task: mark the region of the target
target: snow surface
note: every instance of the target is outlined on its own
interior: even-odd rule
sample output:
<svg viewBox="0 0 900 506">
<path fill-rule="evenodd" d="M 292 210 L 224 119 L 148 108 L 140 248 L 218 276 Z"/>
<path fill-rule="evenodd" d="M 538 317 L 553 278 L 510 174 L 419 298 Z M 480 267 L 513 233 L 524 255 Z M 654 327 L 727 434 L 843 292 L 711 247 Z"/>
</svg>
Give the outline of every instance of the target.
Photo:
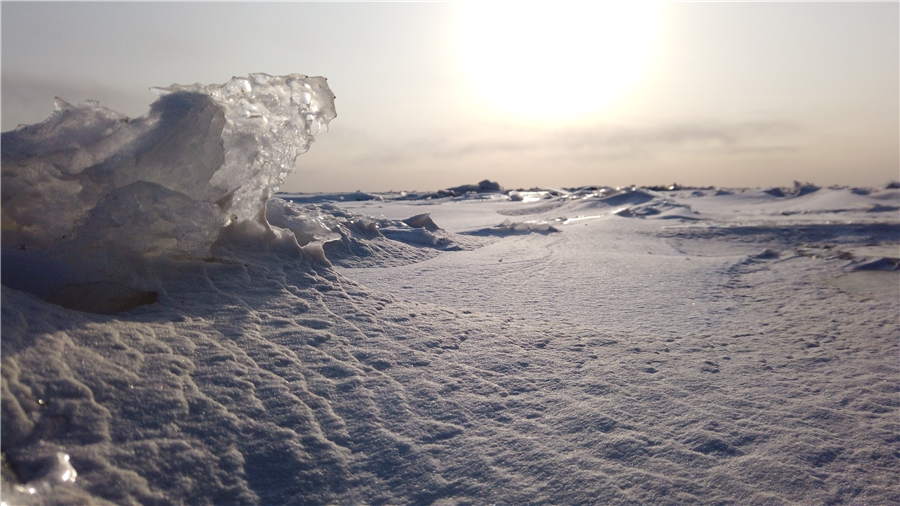
<svg viewBox="0 0 900 506">
<path fill-rule="evenodd" d="M 3 504 L 900 504 L 900 191 L 894 182 L 879 188 L 685 189 L 608 188 L 503 190 L 489 181 L 440 191 L 378 194 L 282 195 L 267 202 L 289 160 L 305 147 L 279 141 L 284 122 L 214 98 L 224 87 L 172 87 L 147 117 L 126 121 L 93 104 L 63 108 L 45 123 L 3 135 L 2 439 Z M 312 78 L 257 76 L 231 82 L 264 104 Z M 245 161 L 246 176 L 234 166 L 224 200 L 215 175 L 223 160 Z M 118 141 L 131 124 L 152 130 L 162 144 Z M 258 180 L 257 142 L 267 143 L 268 173 Z M 250 121 L 253 133 L 227 140 L 228 127 Z M 201 172 L 162 177 L 169 163 Z M 140 176 L 131 171 L 149 156 L 155 168 Z M 171 105 L 187 120 L 164 123 Z M 98 158 L 95 146 L 117 146 Z M 28 134 L 30 151 L 18 148 Z"/>
</svg>

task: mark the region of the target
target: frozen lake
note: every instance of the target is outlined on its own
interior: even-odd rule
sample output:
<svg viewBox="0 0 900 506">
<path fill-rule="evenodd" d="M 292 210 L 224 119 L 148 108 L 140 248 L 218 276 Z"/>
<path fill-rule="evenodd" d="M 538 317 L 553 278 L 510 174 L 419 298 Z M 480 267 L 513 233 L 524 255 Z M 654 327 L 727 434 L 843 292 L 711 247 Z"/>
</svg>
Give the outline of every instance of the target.
<svg viewBox="0 0 900 506">
<path fill-rule="evenodd" d="M 3 133 L 2 440 L 2 505 L 291 505 L 674 504 L 797 505 L 900 504 L 900 183 L 871 188 L 821 187 L 798 183 L 789 189 L 594 188 L 507 190 L 489 181 L 434 192 L 330 195 L 272 194 L 319 130 L 334 118 L 333 96 L 323 77 L 251 75 L 220 85 L 171 86 L 142 118 L 129 118 L 91 102 L 75 106 L 60 100 L 48 121 Z"/>
<path fill-rule="evenodd" d="M 44 463 L 62 449 L 79 475 L 75 483 L 54 485 L 43 497 L 59 503 L 250 504 L 863 504 L 886 504 L 898 501 L 898 351 L 900 291 L 896 211 L 869 212 L 883 196 L 896 203 L 896 189 L 877 189 L 863 196 L 846 189 L 821 189 L 809 195 L 776 197 L 759 190 L 680 192 L 625 191 L 615 205 L 602 196 L 550 197 L 533 203 L 495 197 L 337 202 L 348 224 L 365 216 L 394 222 L 427 212 L 445 240 L 438 248 L 372 231 L 324 244 L 336 267 L 283 251 L 245 245 L 219 249 L 208 262 L 175 262 L 158 271 L 159 301 L 120 314 L 98 315 L 65 309 L 18 291 L 3 287 L 4 407 L 4 443 L 15 437 L 6 461 L 23 481 L 47 480 Z M 652 207 L 691 210 L 689 218 L 666 219 Z M 339 247 L 350 239 L 367 248 L 354 257 Z M 786 207 L 800 205 L 805 213 L 784 213 Z M 880 260 L 882 269 L 858 268 Z M 531 221 L 535 230 L 513 226 Z"/>
</svg>

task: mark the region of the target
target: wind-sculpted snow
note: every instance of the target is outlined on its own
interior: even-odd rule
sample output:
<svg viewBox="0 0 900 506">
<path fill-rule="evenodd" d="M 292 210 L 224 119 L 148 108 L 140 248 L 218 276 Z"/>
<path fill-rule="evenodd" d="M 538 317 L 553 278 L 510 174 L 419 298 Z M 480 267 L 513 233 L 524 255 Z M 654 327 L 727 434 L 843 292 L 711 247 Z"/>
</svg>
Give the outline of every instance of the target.
<svg viewBox="0 0 900 506">
<path fill-rule="evenodd" d="M 130 120 L 92 104 L 61 107 L 47 122 L 3 135 L 2 438 L 2 500 L 4 505 L 571 504 L 900 504 L 898 368 L 900 293 L 900 189 L 894 183 L 877 188 L 823 188 L 808 184 L 785 190 L 596 187 L 505 190 L 487 180 L 442 191 L 269 196 L 316 130 L 333 117 L 332 97 L 321 78 L 252 76 L 222 86 L 169 87 L 146 117 Z"/>
<path fill-rule="evenodd" d="M 446 232 L 431 219 L 428 213 L 419 214 L 402 220 L 393 220 L 377 218 L 346 210 L 329 203 L 295 203 L 288 199 L 274 198 L 269 201 L 267 217 L 270 224 L 292 231 L 304 251 L 319 261 L 345 266 L 393 266 L 417 262 L 436 255 L 440 251 L 456 251 L 478 247 L 482 242 Z"/>
<path fill-rule="evenodd" d="M 39 498 L 44 504 L 890 504 L 898 501 L 896 271 L 851 271 L 858 258 L 894 251 L 889 221 L 882 235 L 831 245 L 831 236 L 810 229 L 805 247 L 788 236 L 718 234 L 716 227 L 659 228 L 670 223 L 612 215 L 561 225 L 559 234 L 518 234 L 493 239 L 478 249 L 437 254 L 402 267 L 342 268 L 340 272 L 295 252 L 242 243 L 218 251 L 210 261 L 176 261 L 161 279 L 159 302 L 110 317 L 68 310 L 3 286 L 3 443 L 12 483 L 39 483 L 47 477 L 44 464 L 64 449 L 78 475 L 74 483 L 57 483 Z M 295 209 L 316 234 L 379 212 L 389 217 L 371 218 L 351 237 L 360 245 L 379 237 L 366 223 L 398 224 L 399 216 L 425 228 L 422 203 L 390 205 L 380 201 Z M 426 206 L 434 222 L 471 230 L 523 202 L 466 200 Z"/>
</svg>

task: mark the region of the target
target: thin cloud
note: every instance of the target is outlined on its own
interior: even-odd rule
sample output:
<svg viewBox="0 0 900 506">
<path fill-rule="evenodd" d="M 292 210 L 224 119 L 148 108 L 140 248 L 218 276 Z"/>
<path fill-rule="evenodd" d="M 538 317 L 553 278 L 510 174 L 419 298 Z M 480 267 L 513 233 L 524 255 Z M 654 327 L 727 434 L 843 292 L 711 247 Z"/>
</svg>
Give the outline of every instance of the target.
<svg viewBox="0 0 900 506">
<path fill-rule="evenodd" d="M 549 154 L 562 157 L 607 159 L 644 158 L 670 151 L 688 151 L 721 155 L 740 155 L 785 153 L 796 150 L 798 146 L 785 142 L 785 138 L 801 130 L 797 124 L 781 121 L 750 121 L 735 123 L 688 123 L 651 127 L 632 127 L 612 125 L 598 125 L 584 128 L 550 131 L 531 129 L 507 129 L 502 133 L 485 134 L 484 138 L 462 138 L 452 135 L 430 134 L 417 137 L 393 147 L 392 161 L 428 158 L 449 159 L 464 159 L 476 156 L 507 155 L 531 156 Z"/>
</svg>

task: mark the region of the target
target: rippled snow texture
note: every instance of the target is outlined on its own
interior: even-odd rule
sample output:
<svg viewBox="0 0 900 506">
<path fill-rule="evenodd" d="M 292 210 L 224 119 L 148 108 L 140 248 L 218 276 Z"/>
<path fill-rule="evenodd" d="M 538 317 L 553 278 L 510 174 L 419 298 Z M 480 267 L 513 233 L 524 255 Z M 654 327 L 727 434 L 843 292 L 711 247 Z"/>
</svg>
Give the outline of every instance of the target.
<svg viewBox="0 0 900 506">
<path fill-rule="evenodd" d="M 638 188 L 537 189 L 506 192 L 490 181 L 424 194 L 269 197 L 318 129 L 334 117 L 333 97 L 321 77 L 252 75 L 221 85 L 168 87 L 146 117 L 130 120 L 94 104 L 59 104 L 49 121 L 3 134 L 2 441 L 2 500 L 11 504 L 75 505 L 502 504 L 702 504 L 900 504 L 900 366 L 900 271 L 900 184 L 868 189 L 796 185 L 794 189 L 658 191 Z M 93 262 L 95 278 L 54 287 L 74 269 Z"/>
</svg>

